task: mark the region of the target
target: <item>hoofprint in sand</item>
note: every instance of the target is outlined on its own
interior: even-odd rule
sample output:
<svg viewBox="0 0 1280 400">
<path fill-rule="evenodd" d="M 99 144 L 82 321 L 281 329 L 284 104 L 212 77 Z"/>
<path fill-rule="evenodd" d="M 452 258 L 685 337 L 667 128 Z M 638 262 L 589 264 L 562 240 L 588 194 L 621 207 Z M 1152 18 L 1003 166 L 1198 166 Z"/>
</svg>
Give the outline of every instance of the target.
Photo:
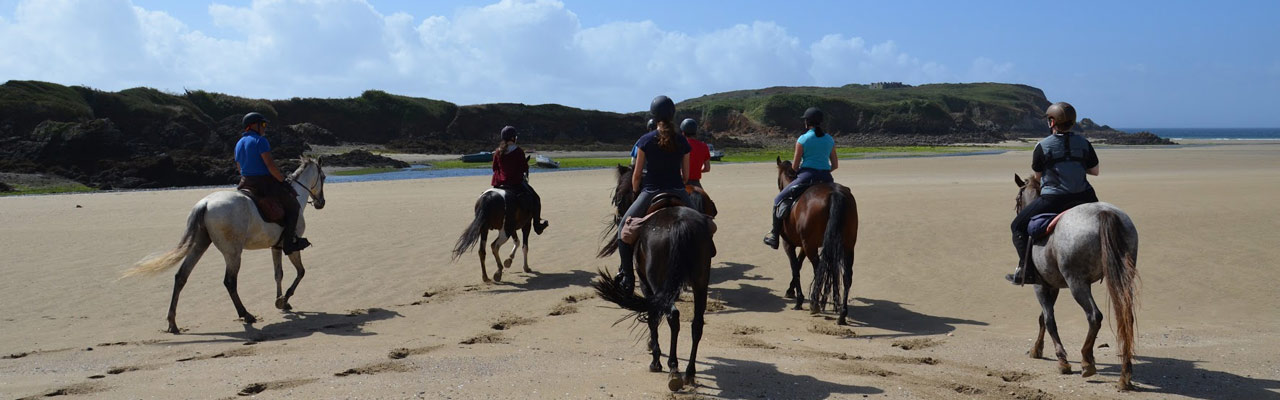
<svg viewBox="0 0 1280 400">
<path fill-rule="evenodd" d="M 552 227 L 532 240 L 533 273 L 511 272 L 501 284 L 479 285 L 472 260 L 449 263 L 449 249 L 470 219 L 476 193 L 487 187 L 487 176 L 328 185 L 326 210 L 308 214 L 307 278 L 292 300 L 293 313 L 276 311 L 270 252 L 246 252 L 240 274 L 240 295 L 259 323 L 240 324 L 222 283 L 221 257 L 204 257 L 182 293 L 183 335 L 163 333 L 172 278 L 119 279 L 120 274 L 143 256 L 174 246 L 192 204 L 215 189 L 203 189 L 0 198 L 0 387 L 2 398 L 61 395 L 77 398 L 225 398 L 240 394 L 304 398 L 661 398 L 668 395 L 665 375 L 647 372 L 648 355 L 639 334 L 610 326 L 625 313 L 591 295 L 588 284 L 597 268 L 616 269 L 616 260 L 593 258 L 609 213 L 610 169 L 541 174 L 535 183 Z M 831 312 L 816 316 L 792 310 L 783 295 L 790 275 L 785 256 L 760 244 L 775 187 L 773 163 L 720 165 L 702 180 L 719 207 L 707 323 L 699 352 L 699 386 L 679 392 L 678 397 L 747 398 L 955 397 L 1262 398 L 1280 396 L 1280 299 L 1272 282 L 1279 280 L 1275 200 L 1280 195 L 1280 145 L 1237 145 L 1150 149 L 1101 148 L 1102 175 L 1091 179 L 1103 199 L 1128 211 L 1142 233 L 1135 393 L 1116 393 L 1117 365 L 1109 304 L 1094 290 L 1107 315 L 1097 348 L 1098 376 L 1059 375 L 1054 361 L 1026 355 L 1036 330 L 1037 303 L 1030 289 L 1011 286 L 1001 278 L 1016 262 L 1006 231 L 1013 209 L 1012 175 L 1029 171 L 1027 152 L 963 157 L 858 160 L 844 163 L 834 175 L 857 195 L 861 221 L 848 330 L 833 324 Z M 1077 305 L 1060 301 L 1058 324 L 1075 372 L 1086 323 Z"/>
</svg>

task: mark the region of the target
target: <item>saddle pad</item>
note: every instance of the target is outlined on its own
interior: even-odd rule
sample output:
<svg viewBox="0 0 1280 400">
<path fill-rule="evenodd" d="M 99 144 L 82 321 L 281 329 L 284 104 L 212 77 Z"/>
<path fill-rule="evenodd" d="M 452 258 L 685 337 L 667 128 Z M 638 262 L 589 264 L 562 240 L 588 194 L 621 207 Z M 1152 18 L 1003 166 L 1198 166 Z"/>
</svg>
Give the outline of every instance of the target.
<svg viewBox="0 0 1280 400">
<path fill-rule="evenodd" d="M 284 206 L 275 199 L 267 197 L 259 197 L 255 195 L 249 189 L 240 189 L 239 191 L 249 197 L 255 204 L 263 220 L 269 223 L 282 223 L 284 216 Z"/>
<path fill-rule="evenodd" d="M 623 242 L 630 245 L 634 245 L 642 229 L 644 224 L 651 215 L 651 214 L 641 218 L 635 217 L 631 217 L 624 223 L 620 238 Z M 712 236 L 717 232 L 718 228 L 714 221 L 715 220 L 707 219 Z"/>
<path fill-rule="evenodd" d="M 1063 213 L 1045 213 L 1036 215 L 1032 217 L 1028 225 L 1028 234 L 1034 239 L 1046 237 L 1053 233 L 1059 220 L 1065 214 L 1065 210 Z"/>
</svg>

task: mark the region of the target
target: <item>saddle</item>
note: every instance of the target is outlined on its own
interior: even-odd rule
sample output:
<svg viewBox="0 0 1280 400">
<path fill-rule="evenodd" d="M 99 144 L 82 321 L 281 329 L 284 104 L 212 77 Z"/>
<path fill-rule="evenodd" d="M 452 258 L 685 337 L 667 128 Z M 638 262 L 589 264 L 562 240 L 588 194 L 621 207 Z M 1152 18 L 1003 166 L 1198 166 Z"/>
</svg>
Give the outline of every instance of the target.
<svg viewBox="0 0 1280 400">
<path fill-rule="evenodd" d="M 634 244 L 638 237 L 646 221 L 656 212 L 666 208 L 686 206 L 679 196 L 667 193 L 662 193 L 654 197 L 644 217 L 631 217 L 627 219 L 623 225 L 622 231 L 620 235 L 620 239 L 627 244 Z M 713 220 L 708 221 L 712 235 L 717 231 L 717 227 Z"/>
<path fill-rule="evenodd" d="M 1033 216 L 1028 224 L 1027 232 L 1032 240 L 1038 240 L 1050 236 L 1054 231 L 1059 220 L 1069 209 L 1061 213 L 1044 213 Z"/>
<path fill-rule="evenodd" d="M 660 193 L 652 200 L 649 207 L 646 212 L 646 217 L 662 209 L 671 207 L 682 206 L 689 206 L 683 202 L 679 196 L 669 193 Z"/>
<path fill-rule="evenodd" d="M 257 196 L 251 188 L 242 187 L 237 189 L 250 198 L 257 207 L 259 213 L 266 222 L 270 223 L 283 224 L 284 220 L 284 208 L 278 199 L 267 196 Z"/>
</svg>

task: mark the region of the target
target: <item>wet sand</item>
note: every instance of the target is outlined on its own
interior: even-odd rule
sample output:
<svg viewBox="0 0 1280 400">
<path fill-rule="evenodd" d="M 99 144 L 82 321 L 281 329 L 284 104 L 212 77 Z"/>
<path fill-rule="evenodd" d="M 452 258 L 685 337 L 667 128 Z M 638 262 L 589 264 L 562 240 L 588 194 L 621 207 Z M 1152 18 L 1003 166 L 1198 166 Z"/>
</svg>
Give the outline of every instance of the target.
<svg viewBox="0 0 1280 400">
<path fill-rule="evenodd" d="M 452 263 L 448 252 L 471 217 L 474 198 L 487 187 L 488 176 L 326 185 L 327 208 L 305 210 L 312 247 L 303 253 L 307 271 L 288 314 L 275 310 L 271 256 L 265 251 L 246 252 L 239 279 L 239 294 L 259 323 L 239 323 L 222 283 L 223 259 L 215 250 L 205 254 L 184 290 L 177 313 L 182 335 L 162 333 L 173 282 L 172 276 L 118 279 L 136 260 L 176 245 L 191 206 L 216 188 L 0 198 L 0 378 L 0 392 L 6 399 L 55 394 L 70 398 L 233 398 L 240 394 L 276 398 L 668 398 L 665 374 L 650 373 L 640 330 L 617 321 L 625 313 L 592 295 L 588 285 L 598 268 L 616 269 L 616 259 L 594 259 L 608 215 L 612 170 L 534 174 L 551 228 L 531 240 L 530 273 L 508 270 L 502 283 L 482 284 L 474 252 Z M 1086 328 L 1083 313 L 1067 295 L 1058 299 L 1058 323 L 1075 374 L 1059 375 L 1052 360 L 1028 358 L 1039 308 L 1030 288 L 1010 286 L 1002 278 L 1016 261 L 1006 233 L 1016 191 L 1011 175 L 1030 172 L 1025 150 L 989 156 L 846 160 L 834 176 L 854 190 L 861 217 L 849 331 L 837 329 L 831 315 L 794 311 L 782 296 L 790 274 L 784 254 L 759 244 L 776 184 L 773 164 L 716 165 L 702 180 L 720 209 L 710 311 L 698 359 L 699 385 L 676 398 L 1072 398 L 1277 398 L 1280 394 L 1279 250 L 1280 144 L 1099 149 L 1103 175 L 1091 179 L 1101 197 L 1130 213 L 1141 235 L 1136 393 L 1119 393 L 1113 388 L 1119 372 L 1105 288 L 1095 284 L 1094 296 L 1107 314 L 1097 351 L 1099 375 L 1079 377 L 1079 351 Z M 685 323 L 678 353 L 684 366 L 690 341 Z M 285 285 L 295 276 L 286 260 Z M 807 265 L 801 276 L 806 287 L 812 272 Z"/>
</svg>

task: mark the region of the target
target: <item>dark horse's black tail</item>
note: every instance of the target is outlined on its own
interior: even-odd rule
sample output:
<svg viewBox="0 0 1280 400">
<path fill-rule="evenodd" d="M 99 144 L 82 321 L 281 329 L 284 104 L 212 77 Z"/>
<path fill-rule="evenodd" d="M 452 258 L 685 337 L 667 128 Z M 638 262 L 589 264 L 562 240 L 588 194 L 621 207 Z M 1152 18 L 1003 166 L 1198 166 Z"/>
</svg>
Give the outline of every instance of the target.
<svg viewBox="0 0 1280 400">
<path fill-rule="evenodd" d="M 666 262 L 651 259 L 636 268 L 647 268 L 652 283 L 652 274 L 662 274 L 664 279 L 652 298 L 641 297 L 634 292 L 626 290 L 612 280 L 607 271 L 599 271 L 600 276 L 592 284 L 601 298 L 614 303 L 632 312 L 618 321 L 633 317 L 642 322 L 647 322 L 648 313 L 655 312 L 663 319 L 669 314 L 684 288 L 698 268 L 704 252 L 711 251 L 701 247 L 711 244 L 711 232 L 709 219 L 700 213 L 684 207 L 669 209 L 679 213 L 672 218 L 650 219 L 647 223 L 661 223 L 671 220 L 672 228 L 656 234 L 661 235 L 666 232 L 667 238 L 647 236 L 639 238 L 635 246 L 640 247 L 643 241 L 663 241 L 659 245 L 651 247 L 666 248 L 668 252 Z"/>
<path fill-rule="evenodd" d="M 461 256 L 477 243 L 481 233 L 488 228 L 484 225 L 493 213 L 502 213 L 504 204 L 501 196 L 493 195 L 492 192 L 484 192 L 477 201 L 475 207 L 475 216 L 473 220 L 458 239 L 452 252 L 452 259 L 456 261 Z"/>
<path fill-rule="evenodd" d="M 838 187 L 834 187 L 828 197 L 829 217 L 824 234 L 820 252 L 819 263 L 811 287 L 811 311 L 816 312 L 824 307 L 828 298 L 837 303 L 846 250 L 843 243 L 844 222 L 848 199 Z"/>
</svg>

